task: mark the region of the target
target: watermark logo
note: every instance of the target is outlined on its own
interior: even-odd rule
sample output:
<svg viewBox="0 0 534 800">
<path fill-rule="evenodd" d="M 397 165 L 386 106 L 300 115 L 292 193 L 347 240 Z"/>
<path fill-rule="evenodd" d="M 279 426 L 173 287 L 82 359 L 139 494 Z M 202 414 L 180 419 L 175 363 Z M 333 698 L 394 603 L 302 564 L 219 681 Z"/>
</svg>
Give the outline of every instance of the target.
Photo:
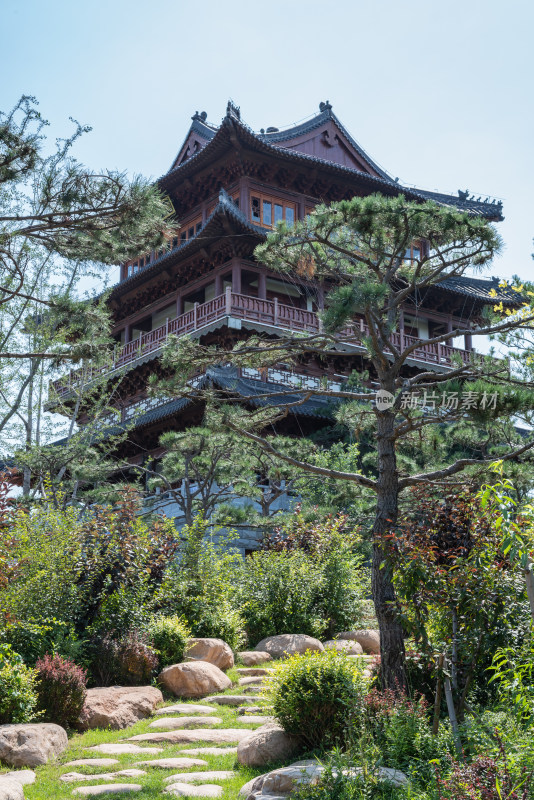
<svg viewBox="0 0 534 800">
<path fill-rule="evenodd" d="M 382 389 L 376 392 L 375 398 L 375 402 L 376 406 L 379 411 L 385 411 L 390 409 L 393 407 L 395 400 L 394 395 L 386 390 Z"/>
<path fill-rule="evenodd" d="M 402 410 L 418 409 L 429 411 L 434 411 L 438 410 L 442 412 L 478 410 L 496 410 L 498 394 L 494 393 L 469 391 L 461 392 L 430 392 L 425 390 L 420 392 L 416 391 L 402 393 L 398 407 Z M 386 411 L 392 408 L 396 402 L 393 394 L 382 389 L 375 393 L 375 404 L 378 411 Z"/>
</svg>

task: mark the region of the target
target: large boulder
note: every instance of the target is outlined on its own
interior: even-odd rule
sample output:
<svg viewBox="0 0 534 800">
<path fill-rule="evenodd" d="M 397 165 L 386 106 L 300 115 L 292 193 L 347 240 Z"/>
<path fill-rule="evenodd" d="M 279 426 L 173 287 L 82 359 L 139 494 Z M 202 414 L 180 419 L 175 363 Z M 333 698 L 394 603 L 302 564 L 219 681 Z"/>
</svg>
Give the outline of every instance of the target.
<svg viewBox="0 0 534 800">
<path fill-rule="evenodd" d="M 221 670 L 226 671 L 234 666 L 234 658 L 233 653 L 229 645 L 221 639 L 215 638 L 192 638 L 188 640 L 185 652 L 185 657 L 190 659 L 206 661 L 216 666 Z"/>
<path fill-rule="evenodd" d="M 129 687 L 116 687 L 101 687 L 88 690 L 82 711 L 79 718 L 78 727 L 82 730 L 98 728 L 110 728 L 115 730 L 127 728 L 140 720 L 151 716 L 156 706 L 164 700 L 160 690 L 151 686 Z"/>
<path fill-rule="evenodd" d="M 365 654 L 380 655 L 380 635 L 378 630 L 366 629 L 357 630 L 344 632 L 337 634 L 336 639 L 341 640 L 347 640 L 354 641 L 360 644 Z"/>
<path fill-rule="evenodd" d="M 269 772 L 252 779 L 242 787 L 239 793 L 239 797 L 245 800 L 267 800 L 271 798 L 276 799 L 290 795 L 295 788 L 304 784 L 314 785 L 319 782 L 324 772 L 324 767 L 316 760 L 298 761 L 286 767 Z M 402 786 L 407 784 L 408 780 L 405 774 L 398 770 L 385 767 L 377 767 L 376 774 L 378 780 L 391 783 L 395 786 Z M 363 770 L 359 768 L 345 769 L 343 774 L 361 780 Z M 334 776 L 338 771 L 334 769 Z"/>
<path fill-rule="evenodd" d="M 320 641 L 310 636 L 303 634 L 282 634 L 268 637 L 260 641 L 256 646 L 256 651 L 265 651 L 273 658 L 277 659 L 296 654 L 300 654 L 304 653 L 308 650 L 313 651 L 323 651 L 324 647 Z"/>
<path fill-rule="evenodd" d="M 238 653 L 238 659 L 246 666 L 255 666 L 272 660 L 271 656 L 267 652 L 261 651 L 255 650 L 257 651 L 243 651 Z"/>
<path fill-rule="evenodd" d="M 290 757 L 300 747 L 298 738 L 287 734 L 278 723 L 267 723 L 259 728 L 239 742 L 237 752 L 237 758 L 239 763 L 245 766 L 260 767 L 275 761 L 281 761 Z"/>
<path fill-rule="evenodd" d="M 15 767 L 33 767 L 45 764 L 51 759 L 62 753 L 66 748 L 68 743 L 66 731 L 58 725 L 51 723 L 28 723 L 24 724 L 9 724 L 0 726 L 0 761 Z"/>
<path fill-rule="evenodd" d="M 231 688 L 232 682 L 217 666 L 205 661 L 195 661 L 172 665 L 163 669 L 158 678 L 161 685 L 168 691 L 178 696 L 186 698 L 201 698 L 213 693 Z"/>
<path fill-rule="evenodd" d="M 363 654 L 363 649 L 359 642 L 348 640 L 338 639 L 336 640 L 331 640 L 324 643 L 324 648 L 336 650 L 337 652 L 346 654 L 347 655 L 359 655 Z"/>
</svg>

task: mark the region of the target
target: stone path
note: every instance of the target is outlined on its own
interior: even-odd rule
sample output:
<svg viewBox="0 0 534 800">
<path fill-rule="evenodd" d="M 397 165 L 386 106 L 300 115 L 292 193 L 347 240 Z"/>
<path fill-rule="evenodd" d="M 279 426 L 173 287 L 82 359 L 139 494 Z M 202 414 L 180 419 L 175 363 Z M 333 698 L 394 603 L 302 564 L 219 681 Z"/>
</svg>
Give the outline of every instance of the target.
<svg viewBox="0 0 534 800">
<path fill-rule="evenodd" d="M 225 783 L 235 778 L 238 773 L 228 767 L 234 765 L 237 752 L 237 744 L 259 726 L 273 720 L 267 714 L 269 710 L 257 695 L 266 681 L 271 677 L 272 669 L 261 667 L 238 668 L 238 685 L 234 688 L 235 694 L 224 694 L 207 697 L 201 702 L 174 703 L 155 710 L 148 720 L 148 731 L 129 736 L 126 728 L 123 740 L 95 745 L 86 748 L 91 757 L 74 759 L 64 763 L 59 780 L 66 787 L 70 784 L 95 784 L 76 786 L 69 790 L 73 797 L 110 796 L 121 793 L 137 793 L 143 790 L 141 778 L 157 776 L 161 781 L 159 797 L 222 797 Z M 222 716 L 215 716 L 217 706 L 225 707 L 225 726 Z M 239 727 L 228 727 L 228 713 Z"/>
</svg>

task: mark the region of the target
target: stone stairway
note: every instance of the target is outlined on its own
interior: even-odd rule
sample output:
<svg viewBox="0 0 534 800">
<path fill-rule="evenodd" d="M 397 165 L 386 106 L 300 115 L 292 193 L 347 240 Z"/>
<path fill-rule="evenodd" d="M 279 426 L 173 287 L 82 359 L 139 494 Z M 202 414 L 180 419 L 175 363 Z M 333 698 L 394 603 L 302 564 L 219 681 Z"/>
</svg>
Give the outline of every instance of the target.
<svg viewBox="0 0 534 800">
<path fill-rule="evenodd" d="M 176 703 L 156 709 L 150 719 L 147 732 L 130 736 L 118 742 L 95 745 L 87 749 L 94 752 L 94 757 L 73 760 L 63 765 L 67 769 L 60 777 L 61 782 L 67 784 L 85 784 L 72 789 L 72 796 L 109 796 L 122 793 L 137 793 L 143 790 L 142 779 L 155 773 L 161 774 L 161 796 L 217 798 L 223 796 L 225 783 L 239 774 L 229 766 L 229 758 L 234 766 L 238 743 L 258 727 L 273 720 L 265 713 L 269 710 L 256 692 L 260 693 L 272 670 L 257 667 L 238 669 L 237 694 L 224 694 L 207 697 L 201 702 Z M 235 721 L 237 727 L 222 727 L 222 717 L 215 715 L 217 707 L 226 707 L 226 725 L 229 713 Z M 132 763 L 119 762 L 115 756 L 132 756 Z M 251 688 L 255 690 L 254 694 L 248 693 Z M 96 785 L 84 785 L 98 781 Z M 121 768 L 110 770 L 120 764 Z M 85 769 L 79 772 L 75 767 Z"/>
</svg>

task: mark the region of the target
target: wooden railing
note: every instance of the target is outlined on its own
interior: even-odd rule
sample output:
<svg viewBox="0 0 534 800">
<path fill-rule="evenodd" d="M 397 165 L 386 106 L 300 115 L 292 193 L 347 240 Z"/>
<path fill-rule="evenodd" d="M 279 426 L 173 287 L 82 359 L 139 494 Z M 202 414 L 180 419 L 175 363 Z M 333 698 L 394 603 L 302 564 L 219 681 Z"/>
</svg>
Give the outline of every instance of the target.
<svg viewBox="0 0 534 800">
<path fill-rule="evenodd" d="M 279 303 L 276 298 L 272 301 L 235 293 L 228 288 L 225 293 L 203 304 L 195 304 L 194 308 L 115 350 L 109 364 L 98 368 L 84 368 L 72 371 L 52 384 L 54 390 L 60 397 L 68 393 L 82 382 L 86 383 L 100 375 L 120 369 L 161 349 L 170 335 L 181 336 L 199 331 L 213 323 L 229 317 L 272 327 L 311 333 L 320 333 L 321 327 L 318 315 L 314 312 Z M 472 356 L 472 352 L 455 348 L 444 344 L 427 344 L 422 340 L 395 332 L 391 336 L 392 346 L 400 350 L 417 345 L 410 357 L 426 363 L 447 366 L 453 366 L 453 356 L 460 356 L 463 363 L 468 363 Z M 357 345 L 361 337 L 370 334 L 362 319 L 358 327 L 344 331 L 347 342 Z"/>
</svg>

